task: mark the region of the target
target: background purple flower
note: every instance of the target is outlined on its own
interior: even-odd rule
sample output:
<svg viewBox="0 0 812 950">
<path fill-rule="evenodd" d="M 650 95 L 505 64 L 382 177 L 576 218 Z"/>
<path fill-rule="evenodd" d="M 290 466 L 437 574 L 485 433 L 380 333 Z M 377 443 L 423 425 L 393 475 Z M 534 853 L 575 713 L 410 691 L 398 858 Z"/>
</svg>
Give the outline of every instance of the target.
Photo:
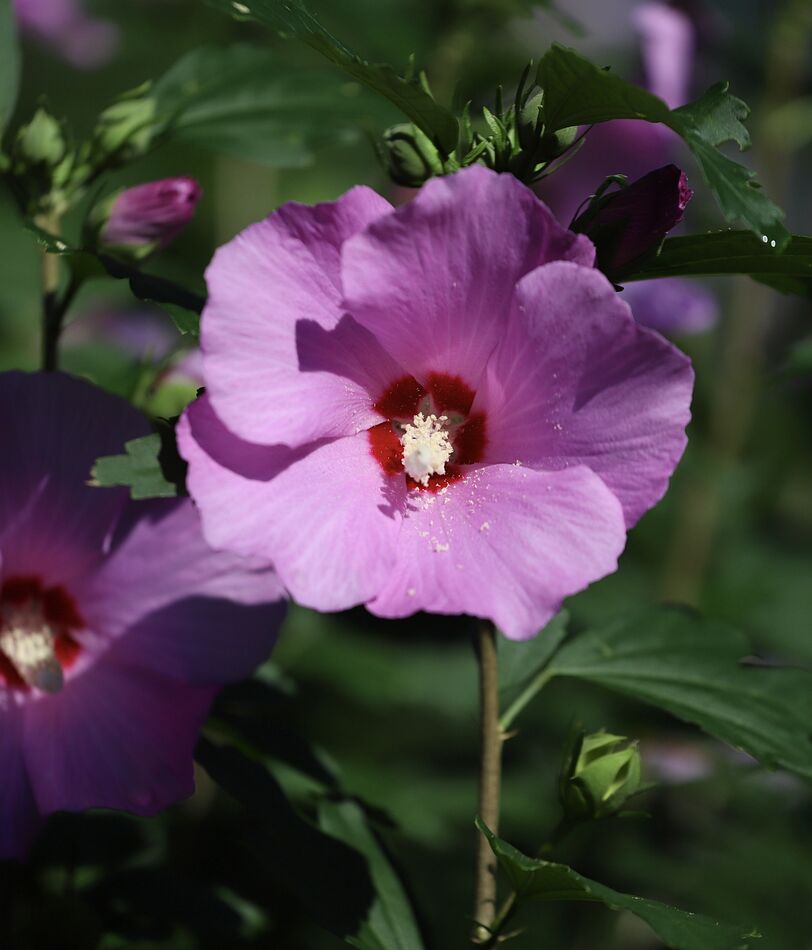
<svg viewBox="0 0 812 950">
<path fill-rule="evenodd" d="M 271 569 L 232 555 L 213 552 L 203 541 L 197 514 L 189 501 L 131 502 L 124 489 L 96 489 L 86 484 L 95 457 L 120 451 L 124 441 L 148 432 L 147 422 L 126 403 L 70 376 L 9 373 L 0 376 L 0 437 L 4 448 L 0 469 L 0 773 L 0 858 L 23 854 L 43 815 L 54 811 L 106 806 L 148 815 L 193 792 L 192 748 L 218 686 L 248 675 L 269 653 L 283 614 L 280 583 Z"/>
<path fill-rule="evenodd" d="M 368 188 L 355 188 L 331 205 L 287 205 L 219 250 L 207 272 L 210 298 L 201 323 L 206 396 L 191 406 L 179 427 L 179 445 L 190 466 L 188 483 L 213 546 L 271 558 L 293 597 L 308 606 L 331 611 L 362 603 L 379 616 L 400 617 L 421 610 L 491 617 L 510 638 L 535 635 L 566 597 L 614 569 L 628 528 L 661 497 L 684 447 L 693 375 L 688 360 L 658 335 L 637 327 L 626 304 L 593 265 L 591 242 L 560 227 L 547 208 L 514 178 L 474 166 L 447 178 L 431 180 L 411 203 L 395 210 Z"/>
<path fill-rule="evenodd" d="M 81 0 L 12 0 L 13 5 L 21 30 L 53 50 L 75 67 L 85 69 L 93 69 L 104 65 L 112 59 L 119 45 L 119 30 L 112 22 L 93 17 L 86 13 Z"/>
<path fill-rule="evenodd" d="M 588 134 L 583 148 L 559 171 L 536 189 L 563 223 L 568 223 L 586 206 L 585 201 L 608 175 L 623 174 L 634 180 L 685 155 L 684 145 L 676 134 L 662 125 L 633 120 L 617 120 L 595 125 Z M 620 22 L 626 21 L 627 35 L 637 39 L 643 66 L 643 84 L 674 109 L 690 100 L 696 29 L 690 18 L 683 12 L 660 2 L 629 4 L 625 14 L 618 10 Z M 713 294 L 700 283 L 682 278 L 674 278 L 681 286 L 680 299 L 688 306 L 667 315 L 659 299 L 659 279 L 635 284 L 633 309 L 640 324 L 668 333 L 692 333 L 707 330 L 718 321 L 718 309 Z M 693 314 L 702 310 L 703 320 L 682 319 L 682 313 Z M 595 11 L 581 12 L 586 22 L 594 22 Z M 648 316 L 657 313 L 656 322 L 648 324 Z M 604 21 L 601 36 L 607 35 Z"/>
<path fill-rule="evenodd" d="M 198 181 L 189 177 L 174 177 L 146 183 L 123 190 L 112 201 L 107 219 L 101 230 L 100 239 L 102 243 L 114 246 L 145 247 L 164 247 L 171 243 L 192 219 L 202 193 Z"/>
</svg>

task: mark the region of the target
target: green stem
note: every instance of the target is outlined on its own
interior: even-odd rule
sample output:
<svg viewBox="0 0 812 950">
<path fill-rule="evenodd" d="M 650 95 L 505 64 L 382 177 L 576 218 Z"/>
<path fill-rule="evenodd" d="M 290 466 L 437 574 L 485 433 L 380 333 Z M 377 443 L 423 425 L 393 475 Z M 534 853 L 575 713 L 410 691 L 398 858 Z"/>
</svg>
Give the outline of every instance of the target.
<svg viewBox="0 0 812 950">
<path fill-rule="evenodd" d="M 42 368 L 46 371 L 55 371 L 58 367 L 58 342 L 64 310 L 61 310 L 58 297 L 60 274 L 59 257 L 42 247 L 41 252 L 42 318 Z M 50 234 L 57 235 L 59 228 L 59 217 L 55 213 L 37 217 L 36 224 Z"/>
<path fill-rule="evenodd" d="M 554 677 L 555 672 L 548 667 L 539 672 L 502 715 L 499 721 L 500 728 L 503 733 L 507 732 L 515 719 L 536 695 Z"/>
<path fill-rule="evenodd" d="M 477 647 L 480 678 L 481 739 L 480 752 L 479 816 L 494 833 L 498 835 L 503 734 L 499 722 L 499 700 L 496 632 L 492 623 L 483 620 L 479 625 Z M 488 942 L 496 911 L 496 859 L 484 835 L 480 833 L 478 841 L 474 914 L 475 926 L 471 938 L 473 943 L 480 945 Z"/>
</svg>

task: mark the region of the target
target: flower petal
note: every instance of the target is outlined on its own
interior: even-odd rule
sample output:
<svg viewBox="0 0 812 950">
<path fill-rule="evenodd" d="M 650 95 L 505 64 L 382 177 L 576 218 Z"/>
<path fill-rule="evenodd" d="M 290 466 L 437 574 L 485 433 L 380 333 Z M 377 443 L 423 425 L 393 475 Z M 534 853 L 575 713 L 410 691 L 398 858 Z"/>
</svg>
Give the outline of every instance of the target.
<svg viewBox="0 0 812 950">
<path fill-rule="evenodd" d="M 88 487 L 91 469 L 98 456 L 121 453 L 125 441 L 149 433 L 148 422 L 127 403 L 89 384 L 63 374 L 30 374 L 11 372 L 0 376 L 0 438 L 4 447 L 0 462 L 3 490 L 0 494 L 0 535 L 5 575 L 30 574 L 41 576 L 50 584 L 68 582 L 81 575 L 102 556 L 105 544 L 127 499 L 127 489 L 104 489 Z"/>
<path fill-rule="evenodd" d="M 565 230 L 530 190 L 511 175 L 500 175 L 480 166 L 472 166 L 453 175 L 428 181 L 412 202 L 377 220 L 345 243 L 342 254 L 342 272 L 347 310 L 376 336 L 394 359 L 424 383 L 430 372 L 455 373 L 475 389 L 488 357 L 505 329 L 513 287 L 522 276 L 544 262 L 563 258 L 591 266 L 595 252 L 589 240 Z"/>
<path fill-rule="evenodd" d="M 685 428 L 689 420 L 693 373 L 688 358 L 656 333 L 637 326 L 628 307 L 599 272 L 566 262 L 548 264 L 522 280 L 517 289 L 512 323 L 490 364 L 473 410 L 485 410 L 488 417 L 488 441 L 485 457 L 488 462 L 520 462 L 544 469 L 586 465 L 599 475 L 621 501 L 629 527 L 661 498 L 686 445 Z"/>
<path fill-rule="evenodd" d="M 22 745 L 22 715 L 19 707 L 2 705 L 3 698 L 0 694 L 0 795 L 0 860 L 22 857 L 26 854 L 40 822 L 24 759 Z"/>
<path fill-rule="evenodd" d="M 147 816 L 193 793 L 193 750 L 215 691 L 210 687 L 179 685 L 176 681 L 115 662 L 115 644 L 105 656 L 61 691 L 27 707 L 24 728 L 25 757 L 37 802 L 43 814 L 59 810 L 75 811 L 95 807 L 119 808 Z"/>
<path fill-rule="evenodd" d="M 496 465 L 468 471 L 465 480 L 452 484 L 441 494 L 412 493 L 399 542 L 397 563 L 376 597 L 367 606 L 372 613 L 385 617 L 403 617 L 420 610 L 449 614 L 465 613 L 492 619 L 508 638 L 523 639 L 533 636 L 559 608 L 563 599 L 616 569 L 617 560 L 626 540 L 620 503 L 597 476 L 583 466 L 556 472 L 542 472 L 511 465 Z"/>
<path fill-rule="evenodd" d="M 386 201 L 368 188 L 356 187 L 333 203 L 311 207 L 289 203 L 261 222 L 248 228 L 217 252 L 206 273 L 209 297 L 202 319 L 202 345 L 207 391 L 219 416 L 236 435 L 259 444 L 302 445 L 319 438 L 352 434 L 381 420 L 372 407 L 377 395 L 404 372 L 392 363 L 371 334 L 342 312 L 339 264 L 340 247 L 347 238 L 392 208 Z"/>
<path fill-rule="evenodd" d="M 189 466 L 188 487 L 202 514 L 205 536 L 211 545 L 271 559 L 285 587 L 299 603 L 322 610 L 340 610 L 371 598 L 382 584 L 392 564 L 400 526 L 399 508 L 406 494 L 405 478 L 386 476 L 372 453 L 367 433 L 318 444 L 295 452 L 277 447 L 263 447 L 241 442 L 222 425 L 205 396 L 188 408 L 178 429 L 178 445 Z"/>
<path fill-rule="evenodd" d="M 128 510 L 130 522 L 121 528 L 110 557 L 77 592 L 88 627 L 107 637 L 123 637 L 116 656 L 127 662 L 170 675 L 187 682 L 222 683 L 248 676 L 269 654 L 284 613 L 282 585 L 273 570 L 255 560 L 213 550 L 204 542 L 199 514 L 190 501 L 133 502 Z"/>
</svg>

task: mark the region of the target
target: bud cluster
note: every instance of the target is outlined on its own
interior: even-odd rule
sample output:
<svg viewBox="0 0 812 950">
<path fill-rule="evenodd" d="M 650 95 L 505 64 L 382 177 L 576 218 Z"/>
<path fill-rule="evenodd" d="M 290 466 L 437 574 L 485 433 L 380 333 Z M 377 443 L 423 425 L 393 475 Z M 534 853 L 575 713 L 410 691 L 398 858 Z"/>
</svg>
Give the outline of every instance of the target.
<svg viewBox="0 0 812 950">
<path fill-rule="evenodd" d="M 380 155 L 390 177 L 395 183 L 409 187 L 418 187 L 430 178 L 451 173 L 469 165 L 479 163 L 500 172 L 510 172 L 528 185 L 537 180 L 552 162 L 579 144 L 576 126 L 548 133 L 545 125 L 543 89 L 526 86 L 532 63 L 523 72 L 513 103 L 507 108 L 503 108 L 501 87 L 497 89 L 495 109 L 482 108 L 482 120 L 475 126 L 470 114 L 470 102 L 465 108 L 459 122 L 459 137 L 457 146 L 450 154 L 445 152 L 423 132 L 411 123 L 402 123 L 391 127 L 385 132 L 379 148 Z"/>
</svg>

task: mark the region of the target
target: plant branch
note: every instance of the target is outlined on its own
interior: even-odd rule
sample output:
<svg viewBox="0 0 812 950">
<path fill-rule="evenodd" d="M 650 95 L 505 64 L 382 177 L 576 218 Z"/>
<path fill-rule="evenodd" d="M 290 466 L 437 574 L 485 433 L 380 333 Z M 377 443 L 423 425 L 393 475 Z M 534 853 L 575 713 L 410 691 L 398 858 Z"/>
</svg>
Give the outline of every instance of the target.
<svg viewBox="0 0 812 950">
<path fill-rule="evenodd" d="M 495 628 L 488 620 L 479 624 L 477 647 L 480 678 L 481 741 L 480 752 L 479 813 L 482 820 L 494 833 L 498 835 L 503 734 L 499 721 L 499 687 Z M 474 917 L 476 921 L 471 942 L 480 945 L 489 941 L 496 910 L 496 859 L 484 835 L 480 833 L 478 841 Z"/>
</svg>

